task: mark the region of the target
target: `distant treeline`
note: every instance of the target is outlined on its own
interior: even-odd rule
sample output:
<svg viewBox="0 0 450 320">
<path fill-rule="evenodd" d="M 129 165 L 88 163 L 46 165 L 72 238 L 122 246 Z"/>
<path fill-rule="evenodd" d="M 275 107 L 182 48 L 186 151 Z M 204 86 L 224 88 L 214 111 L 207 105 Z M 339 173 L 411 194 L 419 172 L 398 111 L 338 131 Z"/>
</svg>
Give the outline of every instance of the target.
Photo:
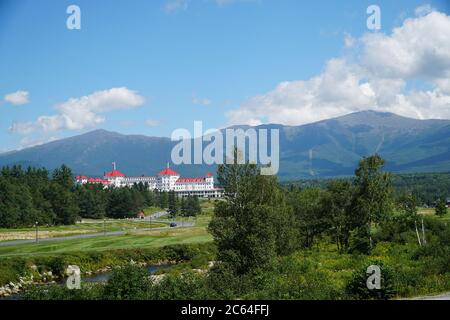
<svg viewBox="0 0 450 320">
<path fill-rule="evenodd" d="M 406 193 L 411 194 L 415 196 L 419 205 L 424 206 L 434 206 L 439 199 L 444 199 L 450 197 L 450 172 L 446 173 L 418 173 L 396 174 L 392 174 L 392 184 L 395 191 L 395 194 L 399 196 Z M 316 188 L 325 189 L 330 182 L 337 179 L 325 178 L 320 179 L 308 179 L 281 183 L 286 186 L 291 185 L 302 188 Z M 355 178 L 351 177 L 341 178 L 338 180 L 341 180 L 350 182 Z"/>
<path fill-rule="evenodd" d="M 45 169 L 28 168 L 24 170 L 21 166 L 5 167 L 0 170 L 0 228 L 16 228 L 34 226 L 36 222 L 40 225 L 66 225 L 73 224 L 82 218 L 101 218 L 105 217 L 118 218 L 129 218 L 134 217 L 146 207 L 154 206 L 162 208 L 169 208 L 172 216 L 180 214 L 187 216 L 192 216 L 199 212 L 198 198 L 187 199 L 180 202 L 174 197 L 167 193 L 150 191 L 147 185 L 141 183 L 129 188 L 104 188 L 103 185 L 95 184 L 77 185 L 74 181 L 71 169 L 64 165 L 50 173 Z"/>
</svg>

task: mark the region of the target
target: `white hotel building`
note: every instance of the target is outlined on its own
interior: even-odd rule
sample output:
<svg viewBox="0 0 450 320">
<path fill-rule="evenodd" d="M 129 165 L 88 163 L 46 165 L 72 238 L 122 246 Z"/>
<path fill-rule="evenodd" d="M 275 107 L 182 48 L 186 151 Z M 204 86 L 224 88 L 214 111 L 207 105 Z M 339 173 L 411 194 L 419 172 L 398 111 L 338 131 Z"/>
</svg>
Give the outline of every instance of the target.
<svg viewBox="0 0 450 320">
<path fill-rule="evenodd" d="M 106 187 L 129 187 L 139 183 L 147 184 L 150 190 L 165 191 L 165 192 L 174 191 L 180 196 L 196 196 L 208 198 L 217 198 L 222 196 L 222 190 L 214 186 L 214 178 L 212 174 L 208 172 L 205 177 L 195 178 L 183 178 L 176 172 L 169 167 L 169 165 L 156 176 L 143 176 L 129 177 L 116 169 L 116 166 L 114 162 L 113 170 L 105 173 L 103 179 L 97 178 L 89 178 L 85 176 L 79 176 L 75 177 L 77 183 L 81 184 L 94 183 L 98 183 L 102 184 Z"/>
</svg>

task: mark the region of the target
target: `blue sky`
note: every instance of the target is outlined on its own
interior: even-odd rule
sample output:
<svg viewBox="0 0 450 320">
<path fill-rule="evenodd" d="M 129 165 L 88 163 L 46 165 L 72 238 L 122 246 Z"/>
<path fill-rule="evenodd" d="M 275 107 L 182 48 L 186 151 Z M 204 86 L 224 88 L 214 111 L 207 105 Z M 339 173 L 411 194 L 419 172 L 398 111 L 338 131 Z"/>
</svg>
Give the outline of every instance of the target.
<svg viewBox="0 0 450 320">
<path fill-rule="evenodd" d="M 166 1 L 80 0 L 63 1 L 49 0 L 0 0 L 0 152 L 24 147 L 42 142 L 74 135 L 100 128 L 126 133 L 167 136 L 177 127 L 192 129 L 194 120 L 203 120 L 205 128 L 222 127 L 242 120 L 247 123 L 274 122 L 300 124 L 320 119 L 304 110 L 293 110 L 291 100 L 276 105 L 284 83 L 295 92 L 299 81 L 307 81 L 328 73 L 333 58 L 344 59 L 346 65 L 359 66 L 359 46 L 348 45 L 372 32 L 366 28 L 366 7 L 375 3 L 381 8 L 382 28 L 378 33 L 389 35 L 394 27 L 401 27 L 406 18 L 421 19 L 415 8 L 426 5 L 448 17 L 450 7 L 447 1 L 431 1 L 401 0 L 394 1 L 264 0 L 170 0 Z M 88 121 L 73 126 L 62 124 L 50 130 L 34 125 L 39 117 L 65 114 L 61 105 L 76 109 L 83 96 L 92 101 L 94 92 L 102 92 L 107 105 L 117 95 L 106 97 L 112 87 L 126 90 L 123 100 L 132 99 L 128 106 L 111 108 L 101 105 L 93 114 L 98 117 L 94 125 Z M 372 71 L 356 81 L 360 84 L 368 77 L 373 90 L 380 79 L 399 79 L 407 82 L 399 94 L 435 90 L 447 93 L 443 75 L 399 71 L 394 77 Z M 431 111 L 417 110 L 408 105 L 396 105 L 393 111 L 425 118 L 432 117 L 448 118 L 446 99 Z M 81 8 L 81 30 L 66 29 L 67 8 L 72 3 Z M 349 110 L 331 105 L 320 106 L 320 117 L 339 115 Z M 7 99 L 7 94 L 27 92 L 24 101 Z M 363 61 L 367 70 L 376 64 L 369 57 Z M 404 95 L 411 101 L 418 101 L 419 96 Z M 365 47 L 377 42 L 373 40 L 363 42 Z M 364 100 L 359 100 L 362 109 L 368 106 Z M 30 128 L 26 130 L 16 124 L 28 124 Z M 362 91 L 367 92 L 368 85 L 361 85 Z M 64 104 L 71 98 L 75 99 L 71 105 Z M 264 107 L 256 111 L 262 100 Z M 380 110 L 388 108 L 380 103 Z M 249 115 L 255 111 L 256 119 Z"/>
</svg>

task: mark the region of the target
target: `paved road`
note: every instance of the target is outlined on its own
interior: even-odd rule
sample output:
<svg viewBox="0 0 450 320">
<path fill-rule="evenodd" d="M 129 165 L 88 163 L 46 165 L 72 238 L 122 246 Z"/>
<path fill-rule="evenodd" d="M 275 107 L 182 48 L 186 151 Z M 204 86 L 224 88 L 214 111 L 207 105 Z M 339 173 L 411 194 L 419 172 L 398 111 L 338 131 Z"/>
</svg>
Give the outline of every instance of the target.
<svg viewBox="0 0 450 320">
<path fill-rule="evenodd" d="M 101 232 L 97 233 L 85 234 L 69 236 L 39 239 L 39 242 L 62 241 L 76 239 L 91 238 L 95 237 L 106 236 L 125 235 L 129 231 L 153 231 L 170 229 L 191 227 L 194 225 L 192 222 L 180 221 L 174 221 L 177 225 L 176 227 L 172 227 L 168 226 L 167 227 L 149 228 L 142 228 L 130 229 L 122 231 Z M 11 246 L 15 245 L 24 244 L 36 243 L 36 240 L 32 239 L 28 240 L 17 240 L 4 242 L 0 242 L 0 246 Z M 151 222 L 158 222 L 169 223 L 165 220 L 157 220 L 162 216 L 168 213 L 164 211 L 156 213 L 151 216 Z M 145 220 L 150 222 L 150 215 L 144 219 L 135 219 L 139 221 Z"/>
</svg>

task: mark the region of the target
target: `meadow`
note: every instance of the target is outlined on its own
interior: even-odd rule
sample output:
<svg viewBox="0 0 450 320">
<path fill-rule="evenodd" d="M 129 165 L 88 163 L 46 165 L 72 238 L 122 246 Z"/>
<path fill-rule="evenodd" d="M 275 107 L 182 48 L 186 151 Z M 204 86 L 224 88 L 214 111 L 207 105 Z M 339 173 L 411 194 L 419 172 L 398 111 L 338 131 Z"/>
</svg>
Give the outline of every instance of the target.
<svg viewBox="0 0 450 320">
<path fill-rule="evenodd" d="M 185 218 L 177 220 L 193 223 L 193 227 L 180 228 L 163 230 L 138 230 L 141 229 L 167 227 L 171 220 L 163 217 L 156 222 L 132 220 L 105 219 L 105 230 L 103 220 L 85 219 L 79 224 L 64 226 L 55 226 L 40 228 L 39 233 L 48 232 L 48 235 L 59 236 L 92 233 L 126 230 L 128 234 L 116 236 L 103 236 L 92 238 L 85 238 L 57 241 L 50 241 L 9 246 L 0 246 L 0 258 L 5 257 L 50 254 L 58 254 L 81 251 L 95 251 L 157 247 L 175 244 L 200 243 L 212 241 L 212 237 L 208 234 L 206 227 L 211 219 L 214 203 L 210 201 L 201 201 L 203 214 L 196 217 Z M 34 240 L 35 232 L 34 228 L 24 228 L 20 229 L 0 229 L 0 239 L 24 239 L 24 235 Z M 143 211 L 147 214 L 156 212 L 154 208 L 148 208 Z"/>
</svg>

